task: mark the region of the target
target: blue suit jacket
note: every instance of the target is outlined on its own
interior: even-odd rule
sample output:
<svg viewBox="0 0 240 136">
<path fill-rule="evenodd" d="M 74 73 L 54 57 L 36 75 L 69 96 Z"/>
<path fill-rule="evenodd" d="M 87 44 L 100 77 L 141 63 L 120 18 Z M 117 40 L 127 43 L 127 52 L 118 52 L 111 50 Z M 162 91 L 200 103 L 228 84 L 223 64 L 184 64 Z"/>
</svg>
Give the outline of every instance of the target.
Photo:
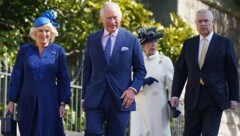
<svg viewBox="0 0 240 136">
<path fill-rule="evenodd" d="M 224 109 L 229 108 L 229 100 L 239 101 L 239 89 L 238 68 L 237 59 L 235 53 L 233 44 L 231 40 L 227 38 L 220 36 L 214 33 L 208 48 L 204 64 L 203 63 L 202 69 L 199 68 L 198 57 L 199 40 L 200 36 L 196 36 L 185 40 L 183 47 L 177 62 L 175 68 L 172 90 L 172 96 L 180 97 L 182 90 L 186 80 L 187 79 L 186 91 L 185 96 L 185 109 L 190 110 L 194 109 L 198 104 L 200 89 L 200 76 L 204 80 L 205 84 L 204 86 L 208 91 L 212 98 L 219 108 Z"/>
<path fill-rule="evenodd" d="M 99 104 L 104 93 L 107 83 L 114 95 L 116 101 L 119 106 L 119 109 L 128 111 L 135 110 L 135 103 L 133 103 L 127 110 L 121 106 L 122 102 L 121 96 L 125 90 L 131 87 L 135 88 L 138 92 L 142 84 L 146 74 L 141 47 L 137 37 L 120 27 L 118 33 L 116 40 L 110 62 L 108 65 L 106 62 L 104 52 L 101 41 L 102 36 L 104 31 L 103 29 L 91 35 L 87 39 L 87 44 L 84 62 L 83 77 L 82 99 L 84 99 L 84 104 L 85 108 L 96 108 Z"/>
</svg>

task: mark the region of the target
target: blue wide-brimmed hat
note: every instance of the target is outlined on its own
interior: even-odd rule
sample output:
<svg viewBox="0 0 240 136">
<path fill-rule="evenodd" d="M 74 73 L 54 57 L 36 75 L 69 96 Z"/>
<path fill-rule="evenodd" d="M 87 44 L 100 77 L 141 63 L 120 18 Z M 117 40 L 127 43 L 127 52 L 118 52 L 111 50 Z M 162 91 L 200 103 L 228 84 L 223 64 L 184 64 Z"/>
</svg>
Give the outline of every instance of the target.
<svg viewBox="0 0 240 136">
<path fill-rule="evenodd" d="M 34 27 L 39 27 L 45 25 L 49 23 L 53 23 L 51 24 L 57 28 L 59 28 L 60 24 L 56 22 L 56 17 L 53 10 L 48 10 L 46 11 L 41 15 L 43 16 L 41 16 L 36 19 L 35 19 L 34 23 Z"/>
<path fill-rule="evenodd" d="M 155 27 L 153 28 L 144 29 L 146 28 L 140 28 L 138 31 L 138 38 L 141 44 L 143 44 L 154 40 L 157 39 L 161 38 L 163 35 L 163 33 L 156 34 L 158 33 L 156 33 L 156 29 Z"/>
</svg>

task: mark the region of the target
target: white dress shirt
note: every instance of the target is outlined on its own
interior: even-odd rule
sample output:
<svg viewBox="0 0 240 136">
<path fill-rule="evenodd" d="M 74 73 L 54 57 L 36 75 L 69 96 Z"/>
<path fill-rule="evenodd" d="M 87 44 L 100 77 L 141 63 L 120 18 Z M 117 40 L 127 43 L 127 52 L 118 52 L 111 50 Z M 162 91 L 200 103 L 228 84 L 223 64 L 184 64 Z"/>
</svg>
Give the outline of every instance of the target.
<svg viewBox="0 0 240 136">
<path fill-rule="evenodd" d="M 202 49 L 204 42 L 204 37 L 200 35 L 200 37 L 199 41 L 200 39 L 199 44 L 199 48 L 198 57 L 198 61 L 199 63 L 200 59 Z M 206 45 L 207 43 L 206 52 L 207 52 L 209 45 L 213 35 L 213 30 L 206 38 L 205 36 L 206 40 Z"/>
</svg>

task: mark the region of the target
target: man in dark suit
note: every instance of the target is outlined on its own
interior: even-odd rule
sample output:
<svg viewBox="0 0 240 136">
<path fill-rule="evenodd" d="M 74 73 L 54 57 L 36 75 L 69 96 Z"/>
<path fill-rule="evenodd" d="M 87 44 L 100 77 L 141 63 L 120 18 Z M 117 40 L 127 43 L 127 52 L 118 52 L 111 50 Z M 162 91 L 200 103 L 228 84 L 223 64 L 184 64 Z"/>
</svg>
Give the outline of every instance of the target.
<svg viewBox="0 0 240 136">
<path fill-rule="evenodd" d="M 87 39 L 87 45 L 84 63 L 83 78 L 83 89 L 82 98 L 84 101 L 83 107 L 86 114 L 86 125 L 85 136 L 101 136 L 104 134 L 107 136 L 124 136 L 129 119 L 130 111 L 135 110 L 135 106 L 134 97 L 140 89 L 146 74 L 141 47 L 137 37 L 120 27 L 119 26 L 121 21 L 122 15 L 120 8 L 115 2 L 106 2 L 100 10 L 100 14 L 104 27 L 105 28 L 91 35 Z M 105 127 L 106 132 L 103 131 Z"/>
<path fill-rule="evenodd" d="M 196 22 L 197 29 L 200 35 L 185 40 L 183 47 L 176 64 L 173 82 L 171 103 L 173 107 L 177 106 L 179 102 L 178 97 L 179 99 L 186 81 L 187 80 L 186 90 L 184 99 L 185 103 L 185 123 L 184 136 L 200 136 L 201 134 L 204 136 L 217 136 L 219 128 L 223 110 L 230 108 L 233 110 L 237 108 L 239 100 L 239 90 L 238 67 L 237 60 L 232 41 L 213 32 L 214 19 L 211 11 L 202 9 L 198 11 L 196 15 Z"/>
</svg>

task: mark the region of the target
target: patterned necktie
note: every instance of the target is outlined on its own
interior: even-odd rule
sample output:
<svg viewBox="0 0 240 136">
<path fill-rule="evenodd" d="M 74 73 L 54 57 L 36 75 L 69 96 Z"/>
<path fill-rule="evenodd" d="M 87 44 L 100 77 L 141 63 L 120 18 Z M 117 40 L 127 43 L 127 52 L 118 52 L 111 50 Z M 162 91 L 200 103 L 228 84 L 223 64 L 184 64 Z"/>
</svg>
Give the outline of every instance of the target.
<svg viewBox="0 0 240 136">
<path fill-rule="evenodd" d="M 206 56 L 206 54 L 207 50 L 206 52 L 207 47 L 206 38 L 203 38 L 203 43 L 200 57 L 199 64 L 200 69 L 201 69 L 204 63 L 205 58 Z"/>
<path fill-rule="evenodd" d="M 111 49 L 112 39 L 111 41 L 111 36 L 109 33 L 109 37 L 106 44 L 105 49 L 105 54 L 106 62 L 109 63 L 110 61 Z"/>
</svg>

